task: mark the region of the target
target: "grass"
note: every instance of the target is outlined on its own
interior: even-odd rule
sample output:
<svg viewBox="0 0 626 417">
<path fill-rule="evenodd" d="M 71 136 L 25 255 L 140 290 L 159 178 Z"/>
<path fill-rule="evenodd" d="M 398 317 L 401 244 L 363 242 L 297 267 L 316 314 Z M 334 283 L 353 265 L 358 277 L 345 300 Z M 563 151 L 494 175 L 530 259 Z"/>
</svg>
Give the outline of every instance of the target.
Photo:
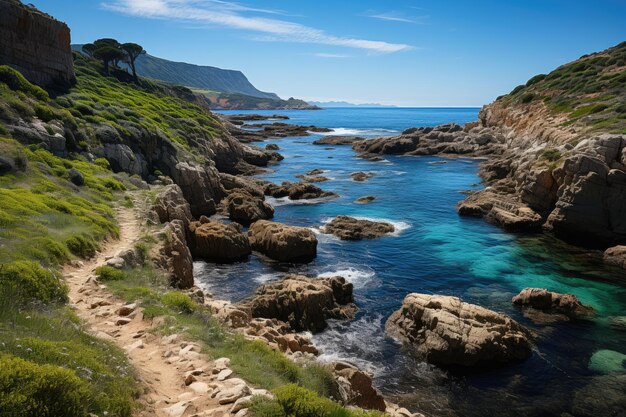
<svg viewBox="0 0 626 417">
<path fill-rule="evenodd" d="M 330 370 L 323 366 L 315 364 L 304 366 L 295 363 L 279 352 L 273 350 L 263 342 L 247 340 L 241 335 L 226 331 L 219 322 L 210 315 L 206 308 L 197 304 L 186 295 L 177 291 L 170 291 L 167 278 L 151 266 L 122 271 L 124 279 L 110 282 L 108 286 L 113 293 L 129 302 L 139 302 L 144 309 L 144 317 L 166 316 L 166 321 L 159 331 L 165 334 L 182 333 L 191 339 L 203 342 L 205 351 L 211 358 L 227 357 L 231 359 L 231 368 L 240 376 L 253 385 L 270 390 L 274 390 L 288 384 L 296 384 L 322 396 L 330 396 L 334 382 Z"/>
<path fill-rule="evenodd" d="M 52 368 L 64 371 L 84 382 L 77 389 L 81 395 L 80 400 L 87 412 L 102 415 L 128 417 L 132 412 L 136 387 L 131 370 L 122 351 L 110 343 L 89 335 L 83 331 L 81 323 L 68 307 L 20 309 L 14 308 L 12 303 L 3 300 L 0 304 L 0 333 L 3 341 L 0 345 L 0 353 L 10 358 L 19 358 L 33 364 L 47 367 L 42 370 L 47 372 Z M 24 392 L 25 386 L 18 386 L 15 390 L 5 387 L 2 394 L 8 396 L 13 392 Z M 0 414 L 6 411 L 16 411 L 0 401 Z M 3 366 L 0 370 L 0 380 L 7 375 L 8 369 Z M 57 394 L 71 396 L 72 388 L 70 387 Z M 82 410 L 74 414 L 62 414 L 70 416 L 85 416 Z M 55 414 L 27 414 L 22 415 L 51 415 Z M 50 398 L 43 398 L 42 402 L 50 401 Z"/>
</svg>

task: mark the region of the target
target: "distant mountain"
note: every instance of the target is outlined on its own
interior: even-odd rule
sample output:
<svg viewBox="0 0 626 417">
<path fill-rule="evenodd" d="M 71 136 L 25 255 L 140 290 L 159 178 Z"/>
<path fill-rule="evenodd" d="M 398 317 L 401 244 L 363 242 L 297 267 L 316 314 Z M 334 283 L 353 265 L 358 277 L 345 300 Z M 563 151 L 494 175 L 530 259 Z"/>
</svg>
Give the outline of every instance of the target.
<svg viewBox="0 0 626 417">
<path fill-rule="evenodd" d="M 396 106 L 385 105 L 374 103 L 360 104 L 356 104 L 343 101 L 318 102 L 315 101 L 309 101 L 309 104 L 324 108 L 347 107 L 394 107 Z"/>
</svg>

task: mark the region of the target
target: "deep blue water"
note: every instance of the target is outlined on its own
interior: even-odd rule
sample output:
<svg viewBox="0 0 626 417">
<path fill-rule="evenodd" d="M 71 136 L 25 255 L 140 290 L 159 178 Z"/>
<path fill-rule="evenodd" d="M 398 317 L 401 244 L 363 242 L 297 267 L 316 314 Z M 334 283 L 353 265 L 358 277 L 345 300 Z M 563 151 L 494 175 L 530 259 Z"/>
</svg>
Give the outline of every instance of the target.
<svg viewBox="0 0 626 417">
<path fill-rule="evenodd" d="M 344 214 L 394 222 L 398 231 L 393 236 L 351 243 L 318 233 L 318 258 L 310 264 L 297 266 L 266 264 L 253 255 L 248 262 L 221 266 L 196 261 L 196 276 L 200 284 L 217 296 L 235 301 L 250 295 L 258 285 L 281 276 L 285 272 L 297 272 L 312 276 L 344 276 L 354 284 L 359 313 L 353 322 L 333 322 L 328 330 L 314 336 L 315 343 L 323 349 L 322 359 L 348 359 L 370 370 L 381 390 L 414 411 L 421 411 L 431 416 L 560 416 L 562 412 L 571 412 L 576 392 L 608 372 L 623 373 L 626 348 L 626 329 L 610 325 L 614 317 L 626 315 L 626 280 L 614 270 L 606 269 L 598 262 L 597 255 L 561 244 L 547 237 L 509 234 L 479 219 L 460 218 L 454 210 L 464 191 L 482 188 L 477 172 L 479 161 L 471 159 L 443 159 L 436 157 L 386 157 L 385 161 L 375 162 L 358 159 L 349 146 L 320 146 L 311 144 L 320 135 L 266 141 L 278 144 L 286 159 L 261 177 L 276 182 L 297 180 L 295 176 L 319 167 L 331 181 L 317 184 L 341 197 L 321 202 L 270 201 L 276 208 L 275 220 L 289 224 L 317 228 L 334 216 Z M 384 321 L 409 292 L 435 293 L 458 296 L 465 300 L 509 315 L 537 332 L 536 351 L 528 361 L 497 369 L 463 375 L 451 373 L 415 360 L 383 334 Z M 476 119 L 478 109 L 357 109 L 314 111 L 280 111 L 292 118 L 289 122 L 335 128 L 338 133 L 371 136 L 396 133 L 409 127 L 434 125 L 450 122 L 465 123 Z M 593 320 L 535 325 L 511 305 L 511 297 L 525 287 L 541 287 L 560 292 L 573 293 L 599 312 Z M 351 180 L 350 172 L 367 171 L 376 175 L 362 184 Z M 376 196 L 377 200 L 369 204 L 355 204 L 353 200 L 366 195 Z M 595 366 L 589 367 L 593 354 Z"/>
</svg>

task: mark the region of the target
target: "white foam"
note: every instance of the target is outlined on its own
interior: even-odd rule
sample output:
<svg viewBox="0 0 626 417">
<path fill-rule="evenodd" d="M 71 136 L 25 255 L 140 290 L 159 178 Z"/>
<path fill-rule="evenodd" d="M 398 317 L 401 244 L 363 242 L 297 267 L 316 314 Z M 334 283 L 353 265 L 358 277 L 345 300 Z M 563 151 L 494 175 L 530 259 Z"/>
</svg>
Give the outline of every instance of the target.
<svg viewBox="0 0 626 417">
<path fill-rule="evenodd" d="M 266 274 L 256 275 L 253 279 L 256 282 L 263 284 L 273 280 L 275 280 L 280 276 L 277 274 L 270 273 Z"/>
<path fill-rule="evenodd" d="M 345 278 L 349 282 L 353 284 L 355 288 L 362 288 L 368 285 L 373 281 L 376 274 L 372 269 L 368 270 L 358 269 L 354 267 L 344 267 L 344 268 L 326 272 L 317 275 L 321 278 L 328 278 L 338 276 Z"/>
<path fill-rule="evenodd" d="M 393 220 L 382 218 L 378 218 L 362 216 L 349 215 L 347 216 L 352 217 L 358 220 L 366 220 L 376 222 L 382 222 L 389 223 L 393 225 L 395 230 L 388 235 L 395 236 L 399 236 L 403 232 L 413 226 L 410 223 L 402 221 Z M 331 222 L 334 218 L 324 218 L 322 221 L 323 224 L 327 224 Z"/>
<path fill-rule="evenodd" d="M 355 136 L 370 137 L 391 136 L 400 132 L 395 130 L 378 128 L 370 129 L 346 128 L 335 128 L 328 132 L 308 132 L 310 133 L 319 135 L 324 136 Z"/>
<path fill-rule="evenodd" d="M 277 206 L 292 205 L 312 205 L 324 203 L 334 198 L 334 196 L 324 197 L 311 199 L 307 199 L 293 200 L 288 197 L 284 197 L 278 198 L 267 196 L 266 201 L 271 205 L 277 207 Z"/>
</svg>

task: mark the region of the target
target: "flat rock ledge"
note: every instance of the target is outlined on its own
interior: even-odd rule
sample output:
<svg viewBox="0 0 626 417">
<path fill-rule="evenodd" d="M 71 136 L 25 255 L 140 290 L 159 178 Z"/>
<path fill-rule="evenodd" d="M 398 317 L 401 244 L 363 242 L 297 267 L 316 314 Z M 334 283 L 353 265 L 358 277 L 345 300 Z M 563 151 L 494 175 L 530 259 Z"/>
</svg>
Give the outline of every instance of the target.
<svg viewBox="0 0 626 417">
<path fill-rule="evenodd" d="M 526 288 L 517 295 L 512 298 L 513 304 L 527 309 L 538 310 L 543 313 L 565 316 L 565 319 L 570 318 L 583 318 L 591 316 L 594 312 L 593 308 L 582 304 L 574 294 L 562 294 L 550 291 L 540 288 Z M 534 316 L 531 311 L 527 316 L 534 320 Z"/>
<path fill-rule="evenodd" d="M 429 362 L 444 366 L 459 366 L 464 367 L 501 365 L 509 362 L 520 361 L 532 356 L 530 332 L 515 321 L 504 315 L 479 306 L 463 302 L 458 297 L 412 293 L 406 296 L 400 309 L 394 312 L 386 323 L 386 333 L 403 344 L 417 356 Z"/>
<path fill-rule="evenodd" d="M 373 239 L 395 231 L 395 227 L 389 223 L 358 219 L 348 216 L 338 216 L 334 219 L 323 228 L 323 232 L 327 234 L 332 234 L 343 240 L 352 240 Z"/>
<path fill-rule="evenodd" d="M 317 239 L 314 233 L 310 229 L 301 227 L 289 226 L 279 223 L 264 220 L 260 220 L 252 224 L 248 232 L 249 241 L 252 249 L 261 253 L 272 259 L 283 262 L 300 262 L 304 263 L 312 261 L 317 256 Z"/>
<path fill-rule="evenodd" d="M 298 275 L 290 275 L 279 281 L 260 286 L 251 298 L 243 302 L 241 306 L 249 311 L 251 317 L 256 318 L 277 319 L 288 323 L 294 331 L 303 331 L 320 332 L 326 328 L 328 319 L 352 319 L 356 312 L 356 306 L 353 301 L 353 286 L 341 277 L 314 279 Z"/>
</svg>

